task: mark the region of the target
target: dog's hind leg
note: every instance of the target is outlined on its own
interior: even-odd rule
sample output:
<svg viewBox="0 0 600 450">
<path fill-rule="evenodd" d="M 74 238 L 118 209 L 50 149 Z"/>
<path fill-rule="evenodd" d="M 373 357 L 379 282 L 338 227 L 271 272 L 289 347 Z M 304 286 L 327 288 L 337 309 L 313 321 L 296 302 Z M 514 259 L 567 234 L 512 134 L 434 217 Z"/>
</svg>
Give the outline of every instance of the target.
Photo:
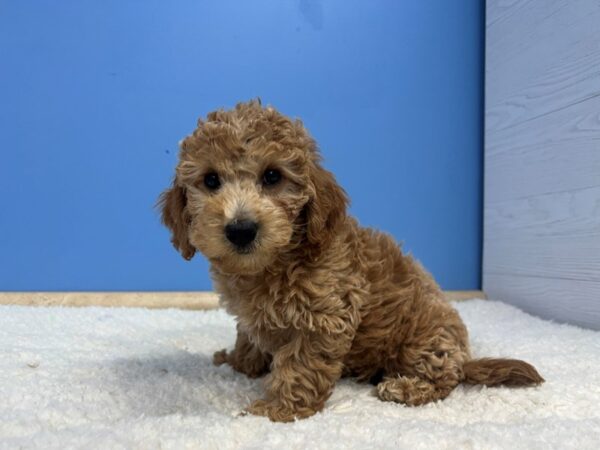
<svg viewBox="0 0 600 450">
<path fill-rule="evenodd" d="M 431 308 L 414 322 L 410 332 L 398 336 L 399 341 L 394 343 L 393 348 L 398 348 L 397 352 L 391 353 L 385 368 L 385 377 L 377 386 L 376 391 L 379 398 L 386 401 L 394 401 L 414 406 L 445 398 L 464 378 L 463 366 L 470 358 L 468 347 L 466 330 L 455 311 L 446 303 L 437 303 L 435 309 Z"/>
<path fill-rule="evenodd" d="M 423 350 L 419 352 L 406 352 L 403 359 L 404 364 L 388 371 L 385 377 L 376 387 L 377 396 L 383 401 L 393 401 L 413 406 L 420 405 L 445 398 L 464 378 L 462 367 L 467 354 L 460 349 L 446 350 Z M 410 357 L 418 355 L 414 360 Z"/>
<path fill-rule="evenodd" d="M 377 385 L 376 390 L 378 398 L 384 401 L 392 401 L 405 404 L 411 406 L 418 406 L 433 401 L 440 400 L 448 396 L 454 387 L 449 385 L 438 387 L 433 383 L 415 376 L 399 376 L 397 377 L 385 377 L 384 380 Z"/>
<path fill-rule="evenodd" d="M 376 387 L 377 396 L 382 400 L 399 402 L 411 406 L 416 406 L 443 399 L 463 380 L 464 374 L 462 369 L 464 360 L 469 356 L 460 346 L 453 348 L 442 345 L 443 349 L 439 347 L 433 349 L 413 348 L 405 349 L 401 358 L 402 363 L 391 370 L 388 369 L 385 377 Z M 449 341 L 441 340 L 447 344 Z"/>
</svg>

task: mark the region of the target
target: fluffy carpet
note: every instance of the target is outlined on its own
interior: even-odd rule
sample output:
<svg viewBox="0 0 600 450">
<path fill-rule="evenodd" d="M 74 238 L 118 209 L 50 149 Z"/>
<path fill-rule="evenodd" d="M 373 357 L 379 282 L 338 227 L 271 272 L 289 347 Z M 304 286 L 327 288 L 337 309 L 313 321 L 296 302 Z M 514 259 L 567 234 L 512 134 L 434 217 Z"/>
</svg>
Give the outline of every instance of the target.
<svg viewBox="0 0 600 450">
<path fill-rule="evenodd" d="M 476 300 L 455 304 L 470 330 L 474 356 L 506 356 L 522 358 L 535 365 L 548 382 L 537 388 L 518 389 L 459 386 L 445 401 L 414 408 L 379 401 L 373 396 L 372 387 L 345 380 L 339 382 L 323 413 L 291 424 L 276 424 L 254 416 L 238 417 L 241 410 L 261 393 L 261 380 L 249 380 L 226 366 L 214 367 L 210 360 L 214 351 L 234 344 L 234 321 L 222 311 L 145 310 L 141 309 L 0 307 L 0 448 L 244 448 L 248 449 L 291 448 L 411 448 L 526 448 L 600 448 L 600 333 L 539 320 L 501 302 Z"/>
</svg>

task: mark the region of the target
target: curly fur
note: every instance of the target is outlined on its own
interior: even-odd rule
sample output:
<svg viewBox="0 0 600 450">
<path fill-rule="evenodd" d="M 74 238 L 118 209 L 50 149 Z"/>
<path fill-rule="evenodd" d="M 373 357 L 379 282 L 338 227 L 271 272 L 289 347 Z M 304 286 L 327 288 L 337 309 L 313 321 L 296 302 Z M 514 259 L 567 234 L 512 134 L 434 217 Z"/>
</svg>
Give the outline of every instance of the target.
<svg viewBox="0 0 600 450">
<path fill-rule="evenodd" d="M 265 397 L 250 404 L 246 411 L 282 422 L 310 416 L 321 410 L 340 376 L 354 376 L 360 381 L 379 380 L 375 392 L 380 399 L 416 405 L 445 398 L 460 382 L 485 384 L 532 385 L 544 381 L 534 368 L 523 361 L 496 359 L 472 360 L 466 330 L 456 311 L 446 301 L 430 274 L 412 257 L 404 254 L 390 235 L 362 227 L 346 213 L 348 198 L 331 173 L 322 167 L 316 145 L 300 121 L 287 118 L 271 107 L 263 107 L 257 100 L 210 113 L 182 143 L 173 186 L 161 195 L 162 221 L 172 232 L 172 244 L 189 260 L 198 249 L 209 259 L 216 291 L 220 294 L 222 305 L 237 318 L 238 339 L 233 350 L 215 352 L 214 364 L 227 364 L 253 378 L 267 373 Z M 260 225 L 252 250 L 241 254 L 225 239 L 224 228 L 232 220 L 251 219 Z M 276 186 L 265 186 L 260 182 L 266 168 L 277 168 L 284 177 Z M 205 173 L 215 171 L 223 182 L 217 191 L 210 191 L 202 184 Z"/>
</svg>

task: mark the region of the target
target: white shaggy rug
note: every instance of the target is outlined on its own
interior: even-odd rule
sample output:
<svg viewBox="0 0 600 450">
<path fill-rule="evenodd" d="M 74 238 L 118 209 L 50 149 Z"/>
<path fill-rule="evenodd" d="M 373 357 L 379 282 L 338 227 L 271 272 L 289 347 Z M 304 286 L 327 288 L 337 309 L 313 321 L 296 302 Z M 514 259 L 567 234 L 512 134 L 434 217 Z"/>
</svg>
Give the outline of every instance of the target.
<svg viewBox="0 0 600 450">
<path fill-rule="evenodd" d="M 215 368 L 210 362 L 214 351 L 234 344 L 234 321 L 222 311 L 200 312 L 144 309 L 0 307 L 0 448 L 126 448 L 139 449 L 222 448 L 226 449 L 385 448 L 405 449 L 432 448 L 524 448 L 600 448 L 600 333 L 540 320 L 499 302 L 474 300 L 456 304 L 471 332 L 474 355 L 520 357 L 535 365 L 548 382 L 538 388 L 516 389 L 460 386 L 445 401 L 414 408 L 379 401 L 372 395 L 372 387 L 344 379 L 337 386 L 323 413 L 292 424 L 277 424 L 254 416 L 238 417 L 239 412 L 261 393 L 261 380 L 250 380 L 225 366 Z"/>
</svg>

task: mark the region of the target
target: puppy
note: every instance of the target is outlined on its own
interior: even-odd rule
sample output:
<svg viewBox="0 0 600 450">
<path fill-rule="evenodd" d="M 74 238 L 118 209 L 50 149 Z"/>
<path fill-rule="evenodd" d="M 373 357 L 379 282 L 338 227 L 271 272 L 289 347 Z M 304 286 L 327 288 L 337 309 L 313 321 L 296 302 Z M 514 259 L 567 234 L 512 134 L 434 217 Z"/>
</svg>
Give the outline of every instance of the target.
<svg viewBox="0 0 600 450">
<path fill-rule="evenodd" d="M 225 364 L 253 378 L 267 374 L 265 396 L 248 406 L 247 412 L 286 422 L 312 415 L 321 410 L 341 376 L 355 376 L 359 381 L 376 380 L 376 395 L 382 400 L 414 406 L 445 398 L 461 382 L 489 385 L 533 386 L 544 381 L 531 364 L 511 359 L 471 359 L 466 328 L 429 273 L 409 255 L 405 255 L 389 235 L 359 226 L 356 220 L 347 215 L 348 198 L 331 173 L 324 169 L 315 143 L 299 120 L 292 120 L 257 101 L 239 104 L 233 109 L 215 111 L 199 122 L 196 130 L 182 141 L 173 186 L 161 195 L 162 222 L 172 231 L 172 243 L 188 261 L 200 250 L 210 262 L 213 282 L 222 304 L 237 320 L 237 339 L 233 350 L 215 352 L 214 364 Z"/>
</svg>

